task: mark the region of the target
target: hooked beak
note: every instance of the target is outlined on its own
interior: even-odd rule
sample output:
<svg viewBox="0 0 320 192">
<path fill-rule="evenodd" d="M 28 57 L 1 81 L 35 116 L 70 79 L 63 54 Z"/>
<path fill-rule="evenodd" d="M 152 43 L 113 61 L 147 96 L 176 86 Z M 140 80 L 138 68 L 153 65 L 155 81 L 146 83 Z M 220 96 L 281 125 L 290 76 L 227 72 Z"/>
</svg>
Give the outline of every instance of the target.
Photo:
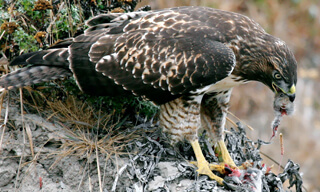
<svg viewBox="0 0 320 192">
<path fill-rule="evenodd" d="M 288 95 L 290 101 L 293 102 L 295 99 L 295 94 L 292 94 Z"/>
<path fill-rule="evenodd" d="M 290 91 L 286 92 L 281 88 L 274 83 L 272 83 L 272 86 L 275 92 L 278 93 L 282 93 L 286 94 L 289 98 L 289 99 L 292 103 L 295 99 L 295 90 L 296 92 L 295 88 L 295 85 L 293 84 L 289 90 Z"/>
</svg>

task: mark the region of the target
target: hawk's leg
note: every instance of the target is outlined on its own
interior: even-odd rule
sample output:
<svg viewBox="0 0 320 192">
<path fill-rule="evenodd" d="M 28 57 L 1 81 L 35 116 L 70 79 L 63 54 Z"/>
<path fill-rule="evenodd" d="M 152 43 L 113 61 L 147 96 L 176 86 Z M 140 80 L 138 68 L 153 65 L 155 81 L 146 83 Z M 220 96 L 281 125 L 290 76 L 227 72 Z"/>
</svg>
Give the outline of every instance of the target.
<svg viewBox="0 0 320 192">
<path fill-rule="evenodd" d="M 221 140 L 217 142 L 217 144 L 216 148 L 218 148 L 218 155 L 222 161 L 222 163 L 220 164 L 209 164 L 209 169 L 213 171 L 216 171 L 222 174 L 226 174 L 226 165 L 231 168 L 233 169 L 237 169 L 237 167 L 231 157 L 227 149 L 223 140 Z M 198 163 L 203 161 L 204 157 L 202 153 L 201 154 L 197 153 L 199 154 L 196 154 L 197 162 L 191 162 L 192 164 L 197 165 L 200 170 Z M 195 153 L 196 153 L 197 150 L 196 150 L 198 143 L 198 141 L 193 141 L 195 142 L 191 142 L 191 144 L 193 148 Z M 208 174 L 204 174 L 207 175 L 211 178 L 213 178 Z M 216 180 L 221 184 L 219 181 L 219 179 L 214 179 Z M 223 182 L 222 178 L 218 177 L 222 180 Z"/>
<path fill-rule="evenodd" d="M 226 118 L 227 115 L 228 105 L 231 93 L 231 89 L 228 90 L 223 90 L 219 92 L 216 92 L 204 95 L 202 100 L 200 113 L 201 119 L 201 125 L 203 129 L 207 130 L 207 133 L 212 142 L 216 144 L 216 150 L 221 161 L 221 165 L 210 165 L 211 170 L 216 170 L 222 173 L 226 172 L 225 171 L 225 164 L 232 168 L 237 168 L 229 153 L 223 140 L 223 135 Z"/>
<path fill-rule="evenodd" d="M 160 106 L 160 126 L 163 128 L 164 132 L 168 132 L 171 136 L 171 140 L 172 144 L 180 140 L 186 139 L 190 142 L 192 146 L 197 160 L 194 164 L 198 167 L 197 171 L 199 175 L 200 174 L 206 175 L 215 180 L 222 185 L 223 183 L 223 179 L 215 175 L 210 169 L 209 164 L 206 160 L 201 150 L 200 146 L 198 142 L 198 129 L 200 126 L 200 103 L 190 100 L 184 100 L 183 98 L 179 98 L 164 104 Z"/>
<path fill-rule="evenodd" d="M 224 141 L 223 140 L 219 140 L 218 142 L 217 140 L 216 147 L 216 152 L 217 152 L 219 157 L 220 157 L 222 162 L 230 166 L 231 167 L 235 168 L 236 166 L 229 153 L 226 146 Z"/>
</svg>

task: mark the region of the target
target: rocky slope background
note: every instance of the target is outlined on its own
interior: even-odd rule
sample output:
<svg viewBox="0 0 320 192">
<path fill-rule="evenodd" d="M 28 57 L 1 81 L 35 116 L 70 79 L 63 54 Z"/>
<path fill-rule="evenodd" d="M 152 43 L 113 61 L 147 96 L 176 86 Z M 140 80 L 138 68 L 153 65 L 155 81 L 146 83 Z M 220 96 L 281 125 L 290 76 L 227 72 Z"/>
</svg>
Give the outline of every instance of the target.
<svg viewBox="0 0 320 192">
<path fill-rule="evenodd" d="M 186 143 L 182 143 L 177 147 L 172 147 L 166 137 L 159 130 L 157 124 L 138 118 L 135 127 L 132 122 L 127 121 L 107 135 L 95 133 L 92 129 L 86 131 L 81 129 L 71 130 L 65 127 L 58 121 L 48 121 L 38 115 L 30 114 L 20 115 L 19 109 L 10 106 L 7 118 L 11 119 L 7 124 L 6 133 L 2 139 L 2 144 L 0 166 L 0 191 L 54 191 L 125 191 L 129 192 L 152 191 L 262 191 L 287 191 L 283 184 L 285 182 L 289 183 L 293 190 L 302 191 L 302 178 L 299 171 L 299 165 L 289 161 L 279 175 L 274 174 L 270 168 L 262 163 L 262 159 L 259 153 L 259 148 L 266 143 L 262 141 L 253 142 L 246 137 L 245 128 L 239 122 L 236 129 L 231 129 L 226 138 L 229 150 L 237 165 L 247 161 L 252 164 L 252 168 L 248 168 L 246 174 L 239 178 L 226 175 L 224 179 L 228 182 L 228 186 L 219 186 L 215 181 L 209 180 L 207 176 L 196 176 L 195 167 L 187 162 L 195 159 L 191 147 Z M 208 160 L 212 163 L 219 163 L 213 152 L 202 137 L 200 142 Z M 28 132 L 32 132 L 31 137 L 27 136 Z M 33 147 L 29 147 L 31 140 Z"/>
<path fill-rule="evenodd" d="M 272 130 L 266 130 L 266 137 L 253 135 L 249 132 L 245 134 L 246 124 L 229 123 L 232 128 L 227 134 L 228 148 L 240 164 L 248 159 L 256 168 L 250 175 L 258 184 L 249 183 L 241 185 L 231 177 L 225 177 L 231 184 L 228 188 L 219 186 L 205 176 L 198 177 L 195 173 L 195 168 L 187 162 L 195 158 L 189 144 L 185 143 L 175 147 L 170 146 L 168 140 L 157 129 L 156 113 L 158 109 L 149 103 L 133 98 L 90 97 L 79 92 L 72 79 L 68 79 L 25 88 L 19 91 L 1 94 L 2 109 L 1 113 L 0 146 L 0 191 L 167 191 L 238 191 L 259 190 L 258 185 L 264 191 L 278 191 L 289 190 L 303 191 L 300 166 L 277 153 L 277 161 L 265 163 L 270 158 L 259 154 L 263 148 L 281 148 L 277 142 L 268 145 L 257 138 L 268 140 Z M 154 1 L 83 1 L 29 1 L 19 0 L 14 2 L 3 0 L 1 4 L 0 20 L 1 70 L 5 73 L 10 69 L 6 64 L 13 58 L 23 52 L 34 51 L 46 48 L 60 39 L 74 36 L 85 30 L 84 21 L 94 15 L 107 12 L 122 12 L 137 9 L 149 10 L 151 5 L 152 9 L 184 5 L 204 5 L 196 2 Z M 269 120 L 264 118 L 268 112 L 264 107 L 263 113 L 259 113 L 258 105 L 269 99 L 263 94 L 257 99 L 243 93 L 234 96 L 232 108 L 240 118 L 255 115 L 254 120 L 268 123 L 268 127 L 273 118 L 272 111 Z M 205 3 L 205 5 L 228 10 L 259 15 L 255 11 L 264 4 L 273 5 L 278 2 L 261 1 L 259 6 L 250 1 L 232 1 L 228 3 Z M 316 169 L 311 167 L 309 172 L 303 176 L 305 185 L 305 177 L 310 177 L 307 181 L 310 191 L 317 190 L 317 185 L 312 186 L 312 180 L 317 181 Z M 210 162 L 217 162 L 211 149 L 203 139 L 202 146 Z M 259 84 L 246 88 L 246 93 L 251 93 L 257 90 L 264 92 Z M 277 30 L 277 20 L 263 19 L 252 16 L 260 23 L 272 21 Z M 285 154 L 290 158 L 299 155 L 299 147 L 293 152 Z M 307 71 L 308 78 L 317 78 L 312 71 Z M 287 141 L 286 151 L 295 144 Z M 302 48 L 294 50 L 300 57 Z M 295 127 L 291 124 L 283 124 L 289 128 Z M 272 171 L 268 169 L 274 164 Z M 283 165 L 281 169 L 277 162 Z M 306 146 L 310 146 L 309 139 Z M 273 154 L 274 150 L 267 154 Z M 313 10 L 311 5 L 310 14 Z"/>
</svg>

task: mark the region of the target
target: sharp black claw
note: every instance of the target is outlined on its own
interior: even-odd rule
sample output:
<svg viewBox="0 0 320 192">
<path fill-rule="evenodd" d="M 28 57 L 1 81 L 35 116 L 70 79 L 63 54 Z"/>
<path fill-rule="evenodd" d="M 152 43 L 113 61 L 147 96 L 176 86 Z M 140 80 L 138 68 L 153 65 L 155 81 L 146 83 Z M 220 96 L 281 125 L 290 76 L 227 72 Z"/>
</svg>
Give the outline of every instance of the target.
<svg viewBox="0 0 320 192">
<path fill-rule="evenodd" d="M 229 167 L 225 166 L 225 171 L 226 175 L 230 174 L 234 171 Z"/>
</svg>

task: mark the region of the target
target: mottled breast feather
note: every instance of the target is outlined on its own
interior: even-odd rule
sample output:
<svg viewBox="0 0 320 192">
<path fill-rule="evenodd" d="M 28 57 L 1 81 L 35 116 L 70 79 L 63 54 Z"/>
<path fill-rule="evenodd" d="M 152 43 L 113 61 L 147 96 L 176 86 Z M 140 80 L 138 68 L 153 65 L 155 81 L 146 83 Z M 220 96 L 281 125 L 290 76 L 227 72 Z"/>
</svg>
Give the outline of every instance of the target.
<svg viewBox="0 0 320 192">
<path fill-rule="evenodd" d="M 153 101 L 158 104 L 165 103 L 182 95 L 187 95 L 191 92 L 208 85 L 216 83 L 229 75 L 233 70 L 235 63 L 235 57 L 233 51 L 221 42 L 224 38 L 224 34 L 208 23 L 207 20 L 202 20 L 187 12 L 180 8 L 150 12 L 140 17 L 131 19 L 130 21 L 120 25 L 121 30 L 114 28 L 109 31 L 119 32 L 111 34 L 108 32 L 100 37 L 98 41 L 92 45 L 89 55 L 92 61 L 97 61 L 96 70 L 113 80 L 116 84 L 120 85 L 126 90 L 130 91 L 134 94 Z M 106 47 L 112 48 L 108 46 L 113 46 L 113 50 L 108 54 L 102 52 Z M 202 14 L 201 10 L 207 8 L 199 8 L 199 14 Z M 101 54 L 97 58 L 97 52 Z M 114 43 L 110 45 L 113 41 L 116 36 Z"/>
</svg>

